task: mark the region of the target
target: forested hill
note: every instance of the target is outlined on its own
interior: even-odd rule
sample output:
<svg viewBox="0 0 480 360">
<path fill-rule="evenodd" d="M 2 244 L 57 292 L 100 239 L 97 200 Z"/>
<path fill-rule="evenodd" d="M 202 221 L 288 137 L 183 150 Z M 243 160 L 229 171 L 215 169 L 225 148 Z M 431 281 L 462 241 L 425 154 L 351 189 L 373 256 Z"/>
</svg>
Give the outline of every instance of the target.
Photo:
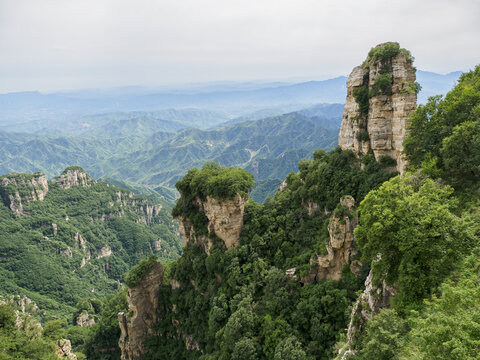
<svg viewBox="0 0 480 360">
<path fill-rule="evenodd" d="M 0 295 L 25 295 L 38 304 L 43 313 L 43 320 L 54 318 L 72 319 L 76 304 L 83 299 L 101 299 L 119 289 L 125 273 L 137 262 L 153 253 L 165 261 L 174 259 L 180 255 L 181 246 L 176 224 L 171 220 L 169 204 L 160 199 L 152 197 L 148 199 L 135 195 L 127 190 L 94 180 L 79 167 L 69 167 L 60 175 L 47 182 L 45 175 L 40 173 L 30 174 L 8 174 L 0 177 L 0 286 Z"/>
</svg>

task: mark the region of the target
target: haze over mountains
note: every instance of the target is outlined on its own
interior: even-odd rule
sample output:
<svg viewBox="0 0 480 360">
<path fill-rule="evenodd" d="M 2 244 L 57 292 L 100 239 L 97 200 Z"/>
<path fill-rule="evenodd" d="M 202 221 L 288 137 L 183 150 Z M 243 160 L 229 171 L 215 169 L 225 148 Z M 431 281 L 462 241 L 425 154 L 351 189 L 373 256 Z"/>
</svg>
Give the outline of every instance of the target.
<svg viewBox="0 0 480 360">
<path fill-rule="evenodd" d="M 0 94 L 0 148 L 3 154 L 0 164 L 0 173 L 41 171 L 51 177 L 70 165 L 80 165 L 95 177 L 105 177 L 153 188 L 155 192 L 172 200 L 175 196 L 174 184 L 191 167 L 200 166 L 207 161 L 215 161 L 223 165 L 246 168 L 254 175 L 259 185 L 270 184 L 261 197 L 253 194 L 254 200 L 263 201 L 266 195 L 272 194 L 281 180 L 291 171 L 295 171 L 299 160 L 310 155 L 316 148 L 333 149 L 336 145 L 346 91 L 346 76 L 327 80 L 298 83 L 264 83 L 256 82 L 197 85 L 178 89 L 153 89 L 134 87 L 106 90 L 84 90 L 44 94 L 37 92 Z M 444 93 L 453 86 L 460 72 L 443 75 L 418 70 L 417 78 L 422 86 L 418 102 L 425 102 L 429 96 Z"/>
</svg>

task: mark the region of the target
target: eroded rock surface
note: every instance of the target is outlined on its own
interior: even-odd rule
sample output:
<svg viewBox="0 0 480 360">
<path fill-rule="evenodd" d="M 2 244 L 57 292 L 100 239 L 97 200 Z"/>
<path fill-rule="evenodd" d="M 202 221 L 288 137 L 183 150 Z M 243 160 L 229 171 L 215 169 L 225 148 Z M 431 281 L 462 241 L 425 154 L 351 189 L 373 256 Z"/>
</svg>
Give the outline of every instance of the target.
<svg viewBox="0 0 480 360">
<path fill-rule="evenodd" d="M 243 218 L 245 206 L 247 199 L 238 194 L 232 199 L 218 199 L 208 196 L 206 200 L 202 205 L 209 222 L 208 228 L 210 233 L 215 233 L 219 238 L 223 240 L 227 248 L 238 246 L 241 231 L 243 224 Z"/>
<path fill-rule="evenodd" d="M 196 205 L 200 211 L 203 211 L 208 220 L 207 228 L 209 234 L 213 234 L 224 241 L 226 247 L 231 248 L 239 245 L 239 241 L 243 224 L 243 217 L 246 203 L 249 199 L 238 194 L 232 199 L 219 199 L 208 196 L 204 202 L 197 197 Z M 211 240 L 205 235 L 198 235 L 189 219 L 179 216 L 179 230 L 184 240 L 185 245 L 189 242 L 199 242 L 203 244 L 205 249 L 208 254 L 212 244 Z"/>
<path fill-rule="evenodd" d="M 29 215 L 24 211 L 23 206 L 28 203 L 34 201 L 43 201 L 48 192 L 49 188 L 47 180 L 45 175 L 40 173 L 28 174 L 11 173 L 0 177 L 0 195 L 3 201 L 10 209 L 12 211 L 18 215 Z"/>
<path fill-rule="evenodd" d="M 82 327 L 86 327 L 88 328 L 94 325 L 97 321 L 97 319 L 93 316 L 88 313 L 88 311 L 84 310 L 81 314 L 77 316 L 76 323 L 78 326 Z"/>
<path fill-rule="evenodd" d="M 56 353 L 59 358 L 73 360 L 77 360 L 77 356 L 73 353 L 71 352 L 72 348 L 70 340 L 66 339 L 61 339 L 56 342 Z"/>
<path fill-rule="evenodd" d="M 133 207 L 138 214 L 141 215 L 141 221 L 147 224 L 154 223 L 156 219 L 160 214 L 163 207 L 161 204 L 148 204 L 147 200 L 136 197 L 132 192 L 128 191 L 119 191 L 116 193 L 117 197 L 116 202 L 124 207 L 128 206 Z"/>
<path fill-rule="evenodd" d="M 113 254 L 111 248 L 108 246 L 103 246 L 99 251 L 98 256 L 97 254 L 97 259 L 103 258 L 105 257 L 109 257 Z"/>
<path fill-rule="evenodd" d="M 389 307 L 391 298 L 396 295 L 396 291 L 395 287 L 386 285 L 385 281 L 381 281 L 379 285 L 375 284 L 372 273 L 370 272 L 365 282 L 365 289 L 359 297 L 352 310 L 350 321 L 347 334 L 347 343 L 348 347 L 346 352 L 342 355 L 341 359 L 347 359 L 348 355 L 356 352 L 354 346 L 356 337 L 363 331 L 367 322 L 383 308 Z"/>
<path fill-rule="evenodd" d="M 341 216 L 332 216 L 329 223 L 328 228 L 330 238 L 326 248 L 327 254 L 323 255 L 319 255 L 316 259 L 312 259 L 312 263 L 316 264 L 316 269 L 306 277 L 301 280 L 306 283 L 312 283 L 319 280 L 326 279 L 340 280 L 342 275 L 342 271 L 345 265 L 349 265 L 352 272 L 356 274 L 360 266 L 360 262 L 352 258 L 358 253 L 354 245 L 355 239 L 353 232 L 358 223 L 358 215 L 354 210 L 355 202 L 352 196 L 345 196 L 340 201 L 340 205 L 344 212 Z"/>
<path fill-rule="evenodd" d="M 127 299 L 129 306 L 129 315 L 122 312 L 118 314 L 118 318 L 121 331 L 121 336 L 119 342 L 119 346 L 122 352 L 121 360 L 134 360 L 141 359 L 146 350 L 143 344 L 146 339 L 153 335 L 152 325 L 157 321 L 157 312 L 160 286 L 163 282 L 163 266 L 158 261 L 140 283 L 134 287 L 129 289 L 127 295 Z"/>
<path fill-rule="evenodd" d="M 341 148 L 353 150 L 357 154 L 361 153 L 365 154 L 372 150 L 377 162 L 383 157 L 388 156 L 395 160 L 397 164 L 391 167 L 402 172 L 406 166 L 406 162 L 402 153 L 404 140 L 407 134 L 407 127 L 409 123 L 408 117 L 415 110 L 417 98 L 415 87 L 416 71 L 412 64 L 412 60 L 405 51 L 401 51 L 391 59 L 367 59 L 364 64 L 353 69 L 347 81 L 347 95 L 338 142 Z M 367 113 L 361 111 L 361 107 L 354 95 L 362 87 L 366 90 L 368 105 Z M 389 77 L 390 83 L 382 90 L 378 90 L 380 82 Z M 377 48 L 387 45 L 379 44 Z"/>
<path fill-rule="evenodd" d="M 60 188 L 64 189 L 68 189 L 74 186 L 78 186 L 89 187 L 96 181 L 80 167 L 71 167 L 66 169 L 65 169 L 63 173 L 57 177 L 56 177 L 51 180 L 52 184 L 57 184 Z"/>
</svg>

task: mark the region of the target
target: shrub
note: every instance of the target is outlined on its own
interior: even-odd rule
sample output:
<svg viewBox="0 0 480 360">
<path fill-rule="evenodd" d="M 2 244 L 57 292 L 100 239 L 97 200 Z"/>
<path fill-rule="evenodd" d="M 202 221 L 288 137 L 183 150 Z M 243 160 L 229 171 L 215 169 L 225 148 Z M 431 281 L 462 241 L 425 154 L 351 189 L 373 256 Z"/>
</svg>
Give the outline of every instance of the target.
<svg viewBox="0 0 480 360">
<path fill-rule="evenodd" d="M 157 262 L 156 256 L 152 254 L 148 258 L 143 260 L 138 264 L 132 267 L 132 268 L 125 278 L 125 282 L 128 287 L 131 288 L 135 286 L 141 282 L 154 266 Z"/>
<path fill-rule="evenodd" d="M 371 97 L 379 95 L 384 94 L 388 95 L 391 94 L 391 87 L 393 79 L 392 78 L 391 74 L 387 73 L 378 76 L 375 80 L 374 84 L 370 93 L 369 92 L 369 97 Z"/>
<path fill-rule="evenodd" d="M 359 106 L 359 116 L 363 116 L 368 114 L 369 108 L 369 92 L 367 87 L 365 86 L 361 86 L 356 88 L 355 88 L 353 92 L 353 95 L 356 101 Z"/>
</svg>

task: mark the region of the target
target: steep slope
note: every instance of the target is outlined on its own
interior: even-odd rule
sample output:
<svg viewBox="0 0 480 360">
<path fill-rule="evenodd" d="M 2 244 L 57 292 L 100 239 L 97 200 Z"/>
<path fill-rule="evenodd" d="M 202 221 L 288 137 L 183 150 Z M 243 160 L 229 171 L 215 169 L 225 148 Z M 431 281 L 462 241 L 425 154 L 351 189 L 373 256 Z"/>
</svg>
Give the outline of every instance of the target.
<svg viewBox="0 0 480 360">
<path fill-rule="evenodd" d="M 478 296 L 471 281 L 476 278 L 479 258 L 479 183 L 480 149 L 478 145 L 480 130 L 480 65 L 473 70 L 462 75 L 457 85 L 442 99 L 437 97 L 420 106 L 411 116 L 410 131 L 404 143 L 406 156 L 412 173 L 406 173 L 385 183 L 376 191 L 369 193 L 360 207 L 360 224 L 355 231 L 363 261 L 370 262 L 372 269 L 365 284 L 366 288 L 357 301 L 353 309 L 346 342 L 339 352 L 338 359 L 368 359 L 372 358 L 393 359 L 474 359 L 478 357 L 478 325 L 474 320 L 479 303 Z"/>
<path fill-rule="evenodd" d="M 245 201 L 246 190 L 252 186 L 251 176 L 239 169 L 223 168 L 214 164 L 208 164 L 200 170 L 192 169 L 176 185 L 182 195 L 173 212 L 180 220 L 186 246 L 182 255 L 165 274 L 158 291 L 157 323 L 149 333 L 133 326 L 127 330 L 147 335 L 137 342 L 129 343 L 128 348 L 142 349 L 134 353 L 124 350 L 124 359 L 146 359 L 175 357 L 193 359 L 203 356 L 238 359 L 246 352 L 249 359 L 270 359 L 286 345 L 291 343 L 299 353 L 315 358 L 323 358 L 332 355 L 331 348 L 340 330 L 347 325 L 346 309 L 353 300 L 366 275 L 356 258 L 350 217 L 354 215 L 353 200 L 348 197 L 339 202 L 344 195 L 353 195 L 360 202 L 367 192 L 395 174 L 384 170 L 372 157 L 365 157 L 363 171 L 359 161 L 352 152 L 338 149 L 329 154 L 321 150 L 314 152 L 314 161 L 303 160 L 299 165 L 300 174 L 290 174 L 281 190 L 263 205 Z M 130 307 L 137 307 L 137 303 L 131 299 Z M 147 338 L 147 346 L 139 344 Z"/>
<path fill-rule="evenodd" d="M 176 234 L 177 229 L 169 214 L 171 208 L 164 202 L 153 202 L 125 190 L 94 180 L 79 167 L 71 167 L 47 183 L 44 174 L 8 174 L 0 177 L 0 191 L 3 201 L 0 205 L 1 226 L 0 231 L 0 294 L 26 295 L 36 302 L 46 313 L 47 318 L 53 316 L 70 318 L 76 303 L 83 298 L 101 298 L 118 288 L 126 271 L 141 259 L 152 253 L 163 259 L 175 259 L 180 253 L 179 239 Z"/>
<path fill-rule="evenodd" d="M 415 82 L 415 69 L 413 65 L 413 58 L 407 50 L 401 49 L 398 43 L 385 43 L 379 45 L 371 50 L 363 65 L 354 68 L 347 81 L 347 97 L 339 137 L 339 146 L 343 149 L 350 149 L 359 154 L 367 154 L 371 149 L 377 160 L 392 158 L 392 164 L 399 171 L 403 171 L 406 165 L 402 152 L 409 122 L 408 117 L 416 107 L 416 93 L 420 88 Z"/>
</svg>

